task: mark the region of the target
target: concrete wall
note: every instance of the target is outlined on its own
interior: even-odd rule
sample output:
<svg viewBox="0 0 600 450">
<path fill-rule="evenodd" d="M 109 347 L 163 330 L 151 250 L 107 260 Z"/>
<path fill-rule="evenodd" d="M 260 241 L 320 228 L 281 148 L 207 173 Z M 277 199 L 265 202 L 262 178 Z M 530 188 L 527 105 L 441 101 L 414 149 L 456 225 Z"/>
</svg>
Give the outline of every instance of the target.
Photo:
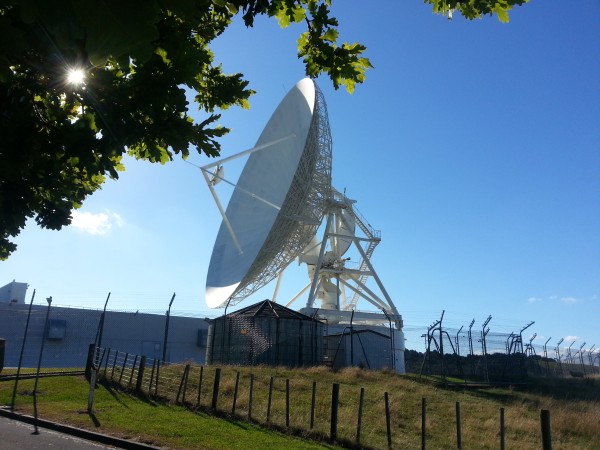
<svg viewBox="0 0 600 450">
<path fill-rule="evenodd" d="M 102 311 L 72 308 L 52 307 L 49 316 L 49 327 L 46 333 L 42 363 L 42 367 L 84 367 L 89 345 L 95 341 Z M 166 316 L 149 314 L 107 311 L 105 318 L 101 347 L 162 359 Z M 173 362 L 193 361 L 200 364 L 204 363 L 208 325 L 204 319 L 185 317 L 171 316 L 170 321 L 166 360 Z M 21 350 L 28 313 L 28 305 L 0 303 L 0 338 L 6 339 L 5 367 L 17 367 Z M 23 367 L 36 367 L 43 336 L 47 307 L 42 305 L 33 305 L 23 357 Z M 197 341 L 200 329 L 200 342 Z"/>
</svg>

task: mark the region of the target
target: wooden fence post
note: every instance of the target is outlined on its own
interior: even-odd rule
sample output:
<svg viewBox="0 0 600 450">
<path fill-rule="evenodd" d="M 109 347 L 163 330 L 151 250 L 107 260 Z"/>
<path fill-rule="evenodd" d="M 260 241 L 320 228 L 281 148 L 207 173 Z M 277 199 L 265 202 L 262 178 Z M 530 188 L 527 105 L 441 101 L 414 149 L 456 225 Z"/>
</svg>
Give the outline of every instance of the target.
<svg viewBox="0 0 600 450">
<path fill-rule="evenodd" d="M 356 437 L 356 444 L 360 444 L 360 438 L 362 423 L 363 406 L 364 400 L 364 389 L 365 388 L 361 387 L 359 399 L 358 412 L 357 428 Z"/>
<path fill-rule="evenodd" d="M 184 372 L 184 382 L 182 394 L 182 404 L 184 404 L 185 406 L 186 400 L 186 396 L 188 383 L 189 375 L 191 368 L 190 364 L 187 364 L 185 369 Z"/>
<path fill-rule="evenodd" d="M 424 396 L 422 399 L 422 415 L 421 426 L 422 430 L 421 437 L 421 446 L 422 450 L 426 450 L 426 399 Z"/>
<path fill-rule="evenodd" d="M 250 376 L 249 394 L 248 413 L 248 421 L 252 421 L 253 392 L 254 376 L 252 373 Z"/>
<path fill-rule="evenodd" d="M 150 379 L 148 389 L 148 395 L 152 396 L 152 389 L 154 381 L 155 373 L 157 363 L 157 359 L 153 359 L 153 363 L 152 366 Z"/>
<path fill-rule="evenodd" d="M 102 349 L 102 351 L 99 361 L 97 358 L 97 368 L 98 372 L 100 371 L 102 364 L 104 360 L 104 356 L 106 355 L 106 350 L 108 349 Z M 108 360 L 108 356 L 107 354 L 107 358 Z"/>
<path fill-rule="evenodd" d="M 156 361 L 156 375 L 154 389 L 154 396 L 156 397 L 158 394 L 159 379 L 160 371 L 161 361 L 160 359 Z"/>
<path fill-rule="evenodd" d="M 504 408 L 500 408 L 500 450 L 505 450 L 505 412 Z"/>
<path fill-rule="evenodd" d="M 146 360 L 146 356 L 141 356 L 140 362 L 137 375 L 136 385 L 135 390 L 138 394 L 142 392 L 142 386 L 145 369 Z"/>
<path fill-rule="evenodd" d="M 337 438 L 337 426 L 338 418 L 339 396 L 339 384 L 335 382 L 332 386 L 331 411 L 330 441 L 335 442 Z"/>
<path fill-rule="evenodd" d="M 135 356 L 129 379 L 128 384 L 128 388 L 130 388 L 137 363 L 138 357 L 138 355 L 135 355 Z"/>
<path fill-rule="evenodd" d="M 104 376 L 106 379 L 106 374 L 107 370 L 108 362 L 110 356 L 111 350 L 111 348 L 108 348 L 107 350 L 107 354 L 104 367 Z"/>
<path fill-rule="evenodd" d="M 184 389 L 184 385 L 186 385 L 186 379 L 190 366 L 189 364 L 184 367 L 184 370 L 182 374 L 180 382 L 175 401 L 175 403 L 179 403 L 179 399 Z"/>
<path fill-rule="evenodd" d="M 391 423 L 391 420 L 389 404 L 389 396 L 388 392 L 384 392 L 384 404 L 385 408 L 386 424 L 386 428 L 387 438 L 388 448 L 391 449 L 392 447 Z"/>
<path fill-rule="evenodd" d="M 267 423 L 270 423 L 271 415 L 271 404 L 272 400 L 273 382 L 273 378 L 271 375 L 270 379 L 268 395 L 267 410 L 267 418 L 266 416 Z"/>
<path fill-rule="evenodd" d="M 312 389 L 311 409 L 310 418 L 310 429 L 312 430 L 314 427 L 315 412 L 316 392 L 316 382 L 313 382 Z"/>
<path fill-rule="evenodd" d="M 541 422 L 542 444 L 542 450 L 551 450 L 552 448 L 551 437 L 550 410 L 541 410 L 540 416 Z"/>
<path fill-rule="evenodd" d="M 286 423 L 286 427 L 289 428 L 290 424 L 290 386 L 289 379 L 286 379 L 286 414 L 285 419 Z"/>
<path fill-rule="evenodd" d="M 235 414 L 237 398 L 239 383 L 240 374 L 239 370 L 236 374 L 236 379 L 235 383 L 233 399 L 232 406 L 231 415 L 234 416 Z"/>
<path fill-rule="evenodd" d="M 461 422 L 461 418 L 460 403 L 458 400 L 456 403 L 456 423 L 457 445 L 457 449 L 460 450 L 462 449 L 462 443 Z"/>
<path fill-rule="evenodd" d="M 203 372 L 204 366 L 200 366 L 200 372 L 198 385 L 198 389 L 197 402 L 196 407 L 199 408 L 201 404 L 201 397 L 203 378 Z"/>
<path fill-rule="evenodd" d="M 121 372 L 119 378 L 118 384 L 120 385 L 128 358 L 129 353 L 125 353 L 125 357 L 123 361 L 122 367 L 121 368 Z"/>
<path fill-rule="evenodd" d="M 217 407 L 219 391 L 220 381 L 221 371 L 220 367 L 215 370 L 215 375 L 213 389 L 213 393 L 211 406 L 213 411 L 217 411 Z"/>
<path fill-rule="evenodd" d="M 116 350 L 115 355 L 113 361 L 111 375 L 111 380 L 113 380 L 114 373 L 117 360 L 117 359 L 119 352 L 120 351 Z"/>
</svg>

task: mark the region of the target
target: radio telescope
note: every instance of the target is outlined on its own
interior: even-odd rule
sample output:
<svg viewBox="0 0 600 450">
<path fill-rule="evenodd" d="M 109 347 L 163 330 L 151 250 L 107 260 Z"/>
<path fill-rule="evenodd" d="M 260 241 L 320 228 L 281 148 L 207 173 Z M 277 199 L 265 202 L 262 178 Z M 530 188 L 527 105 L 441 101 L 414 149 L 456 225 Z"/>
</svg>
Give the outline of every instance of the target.
<svg viewBox="0 0 600 450">
<path fill-rule="evenodd" d="M 216 308 L 235 305 L 274 279 L 308 244 L 322 221 L 323 213 L 322 207 L 331 190 L 331 139 L 325 102 L 322 94 L 313 81 L 307 78 L 300 81 L 283 99 L 271 117 L 253 148 L 201 168 L 202 172 L 223 217 L 212 254 L 206 282 L 206 302 L 209 307 Z M 224 210 L 214 187 L 220 181 L 226 181 L 223 175 L 223 164 L 245 155 L 249 157 L 235 187 L 226 210 Z"/>
<path fill-rule="evenodd" d="M 352 200 L 331 186 L 332 141 L 324 98 L 313 80 L 305 77 L 283 99 L 271 117 L 253 148 L 205 166 L 201 170 L 223 218 L 212 253 L 206 284 L 206 304 L 213 308 L 225 308 L 238 303 L 279 276 L 273 297 L 277 297 L 282 272 L 296 258 L 307 267 L 309 282 L 286 306 L 291 305 L 308 292 L 308 299 L 303 311 L 311 315 L 327 319 L 328 323 L 373 325 L 394 324 L 401 336 L 402 319 L 371 263 L 371 256 L 381 237 L 357 211 Z M 237 183 L 229 182 L 224 176 L 224 164 L 244 156 L 249 156 Z M 222 181 L 234 186 L 227 208 L 223 208 L 215 188 Z M 375 308 L 376 312 L 357 312 L 357 304 L 362 299 Z M 359 260 L 352 263 L 347 255 L 353 249 Z M 372 289 L 366 285 L 369 278 L 373 278 L 377 287 Z"/>
</svg>

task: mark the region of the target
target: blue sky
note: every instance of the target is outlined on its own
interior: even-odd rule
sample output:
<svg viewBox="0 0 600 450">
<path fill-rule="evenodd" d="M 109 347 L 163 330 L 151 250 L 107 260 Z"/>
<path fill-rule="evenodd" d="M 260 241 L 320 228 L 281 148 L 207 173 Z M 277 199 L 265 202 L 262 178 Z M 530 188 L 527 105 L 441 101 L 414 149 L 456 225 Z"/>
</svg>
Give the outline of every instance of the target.
<svg viewBox="0 0 600 450">
<path fill-rule="evenodd" d="M 452 22 L 434 14 L 419 0 L 401 2 L 381 1 L 366 9 L 363 1 L 336 1 L 332 9 L 339 20 L 342 40 L 362 42 L 374 67 L 353 95 L 334 89 L 325 77 L 317 80 L 327 100 L 334 145 L 334 185 L 358 201 L 358 209 L 383 236 L 372 262 L 405 321 L 408 348 L 423 349 L 419 335 L 446 310 L 445 323 L 453 329 L 476 320 L 475 330 L 492 314 L 491 331 L 510 333 L 535 320 L 528 332 L 537 332 L 537 343 L 575 340 L 574 348 L 600 343 L 600 101 L 600 2 L 588 0 L 568 4 L 559 0 L 535 1 L 513 10 L 509 25 L 488 17 L 470 23 L 457 16 Z M 38 303 L 51 294 L 56 304 L 100 308 L 110 290 L 109 308 L 165 312 L 173 291 L 177 294 L 172 311 L 214 317 L 222 312 L 208 309 L 204 302 L 205 277 L 220 217 L 198 169 L 178 160 L 165 166 L 131 161 L 117 182 L 110 181 L 85 203 L 75 225 L 58 232 L 38 229 L 32 221 L 16 240 L 20 248 L 7 262 L 0 262 L 0 285 L 16 279 L 36 288 Z M 224 157 L 251 147 L 282 97 L 304 74 L 302 63 L 296 59 L 296 40 L 301 28 L 279 29 L 275 21 L 259 20 L 252 30 L 235 23 L 212 47 L 227 72 L 243 72 L 257 93 L 251 100 L 251 110 L 232 109 L 224 112 L 221 123 L 234 129 L 222 142 Z M 306 283 L 305 272 L 295 267 L 284 279 L 280 300 L 296 293 Z M 194 154 L 189 160 L 198 166 L 209 163 L 208 159 Z M 266 287 L 253 300 L 270 298 L 273 287 Z"/>
</svg>

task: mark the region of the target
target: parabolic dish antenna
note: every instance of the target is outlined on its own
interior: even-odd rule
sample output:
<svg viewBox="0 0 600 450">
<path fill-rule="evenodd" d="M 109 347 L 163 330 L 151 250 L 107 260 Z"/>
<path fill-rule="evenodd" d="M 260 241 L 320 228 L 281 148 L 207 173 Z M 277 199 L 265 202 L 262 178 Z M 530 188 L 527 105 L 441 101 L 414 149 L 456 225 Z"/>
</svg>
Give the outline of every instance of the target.
<svg viewBox="0 0 600 450">
<path fill-rule="evenodd" d="M 216 182 L 223 180 L 222 167 L 223 160 L 203 167 L 202 171 L 222 213 L 223 219 L 214 245 L 207 276 L 205 300 L 209 307 L 218 308 L 236 304 L 274 279 L 310 242 L 323 218 L 323 203 L 329 197 L 331 189 L 331 137 L 324 97 L 312 79 L 304 78 L 283 99 L 269 120 L 254 147 L 233 157 L 250 155 L 235 186 L 226 210 L 221 207 L 213 187 Z"/>
</svg>

